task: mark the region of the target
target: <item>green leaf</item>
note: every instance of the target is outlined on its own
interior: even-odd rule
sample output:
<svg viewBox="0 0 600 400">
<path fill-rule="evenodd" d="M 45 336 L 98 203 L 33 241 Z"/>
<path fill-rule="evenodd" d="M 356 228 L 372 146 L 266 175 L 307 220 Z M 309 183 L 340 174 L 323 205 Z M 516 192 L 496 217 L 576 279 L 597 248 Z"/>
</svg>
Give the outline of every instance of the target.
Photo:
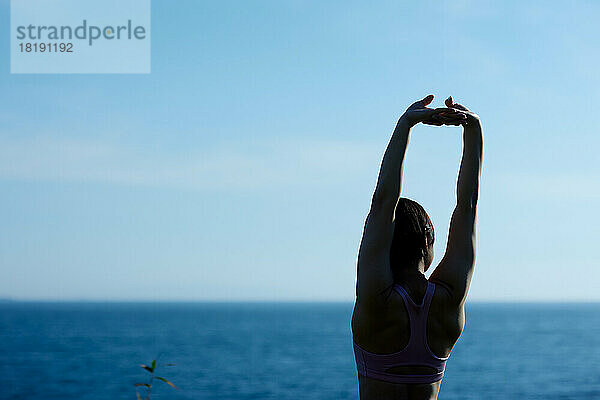
<svg viewBox="0 0 600 400">
<path fill-rule="evenodd" d="M 153 360 L 152 363 L 152 370 L 154 370 L 156 366 L 156 360 Z"/>
<path fill-rule="evenodd" d="M 140 396 L 139 392 L 136 392 L 136 394 L 137 400 L 142 400 L 141 396 Z"/>
<path fill-rule="evenodd" d="M 148 366 L 144 364 L 140 364 L 140 366 L 151 373 L 153 373 L 154 369 L 153 368 Z"/>
<path fill-rule="evenodd" d="M 136 388 L 137 387 L 142 386 L 149 388 L 151 387 L 151 385 L 147 383 L 135 383 Z"/>
<path fill-rule="evenodd" d="M 162 381 L 166 383 L 172 387 L 176 389 L 178 389 L 174 384 L 165 378 L 161 377 L 154 377 L 157 379 Z"/>
</svg>

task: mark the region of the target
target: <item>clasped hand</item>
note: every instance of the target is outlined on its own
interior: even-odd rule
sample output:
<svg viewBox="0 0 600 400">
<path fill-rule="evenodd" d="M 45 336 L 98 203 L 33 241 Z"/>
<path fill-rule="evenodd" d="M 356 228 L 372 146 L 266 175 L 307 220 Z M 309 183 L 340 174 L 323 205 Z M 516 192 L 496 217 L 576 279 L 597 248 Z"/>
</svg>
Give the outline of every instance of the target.
<svg viewBox="0 0 600 400">
<path fill-rule="evenodd" d="M 470 111 L 465 107 L 459 104 L 454 103 L 451 96 L 446 99 L 445 103 L 446 107 L 432 109 L 427 107 L 434 99 L 434 95 L 428 95 L 423 99 L 412 104 L 402 116 L 411 126 L 415 125 L 420 122 L 426 124 L 439 126 L 444 125 L 467 126 L 478 120 L 478 116 Z"/>
</svg>

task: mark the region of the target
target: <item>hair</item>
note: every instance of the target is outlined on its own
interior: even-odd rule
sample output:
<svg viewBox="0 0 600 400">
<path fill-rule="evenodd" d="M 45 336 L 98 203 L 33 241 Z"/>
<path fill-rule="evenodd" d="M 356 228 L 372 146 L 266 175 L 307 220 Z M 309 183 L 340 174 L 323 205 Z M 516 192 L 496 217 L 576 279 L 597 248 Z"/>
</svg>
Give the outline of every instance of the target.
<svg viewBox="0 0 600 400">
<path fill-rule="evenodd" d="M 394 276 L 400 271 L 415 268 L 421 258 L 428 254 L 428 246 L 434 242 L 434 230 L 433 225 L 428 215 L 422 206 L 416 202 L 407 198 L 400 198 L 395 211 L 395 219 L 394 230 L 390 253 L 390 263 Z"/>
</svg>

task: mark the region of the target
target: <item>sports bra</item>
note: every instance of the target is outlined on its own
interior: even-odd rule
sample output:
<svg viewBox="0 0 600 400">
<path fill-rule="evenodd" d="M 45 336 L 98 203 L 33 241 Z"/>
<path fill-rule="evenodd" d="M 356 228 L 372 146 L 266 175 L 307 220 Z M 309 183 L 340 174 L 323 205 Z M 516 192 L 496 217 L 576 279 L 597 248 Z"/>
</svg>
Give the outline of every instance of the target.
<svg viewBox="0 0 600 400">
<path fill-rule="evenodd" d="M 429 281 L 426 292 L 420 305 L 416 304 L 410 297 L 404 288 L 398 284 L 394 285 L 394 289 L 402 296 L 407 309 L 410 322 L 410 339 L 405 348 L 398 352 L 387 354 L 374 354 L 363 349 L 354 342 L 354 351 L 358 374 L 368 377 L 392 383 L 412 383 L 419 384 L 437 382 L 443 378 L 447 357 L 443 358 L 437 357 L 430 349 L 427 342 L 427 319 L 430 306 L 435 290 L 435 284 Z M 425 366 L 435 369 L 436 373 L 415 375 L 397 374 L 386 372 L 391 368 L 399 366 Z"/>
</svg>

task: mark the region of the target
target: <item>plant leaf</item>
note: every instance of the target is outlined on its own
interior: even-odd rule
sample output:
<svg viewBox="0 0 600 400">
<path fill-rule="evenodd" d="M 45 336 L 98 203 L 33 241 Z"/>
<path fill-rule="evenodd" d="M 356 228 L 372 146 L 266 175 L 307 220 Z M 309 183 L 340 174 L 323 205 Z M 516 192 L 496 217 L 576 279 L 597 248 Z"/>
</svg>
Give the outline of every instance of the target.
<svg viewBox="0 0 600 400">
<path fill-rule="evenodd" d="M 157 379 L 162 381 L 166 383 L 172 387 L 176 389 L 178 389 L 174 384 L 165 378 L 161 377 L 154 377 Z"/>
<path fill-rule="evenodd" d="M 144 364 L 140 364 L 140 366 L 151 373 L 153 373 L 153 368 L 148 366 Z"/>
<path fill-rule="evenodd" d="M 140 396 L 139 392 L 136 392 L 136 394 L 137 400 L 142 400 L 141 396 Z"/>
<path fill-rule="evenodd" d="M 156 366 L 156 360 L 153 360 L 151 366 L 152 364 L 152 370 L 154 370 Z"/>
<path fill-rule="evenodd" d="M 142 386 L 149 388 L 151 387 L 151 385 L 147 383 L 135 383 L 136 388 L 137 387 Z"/>
</svg>

